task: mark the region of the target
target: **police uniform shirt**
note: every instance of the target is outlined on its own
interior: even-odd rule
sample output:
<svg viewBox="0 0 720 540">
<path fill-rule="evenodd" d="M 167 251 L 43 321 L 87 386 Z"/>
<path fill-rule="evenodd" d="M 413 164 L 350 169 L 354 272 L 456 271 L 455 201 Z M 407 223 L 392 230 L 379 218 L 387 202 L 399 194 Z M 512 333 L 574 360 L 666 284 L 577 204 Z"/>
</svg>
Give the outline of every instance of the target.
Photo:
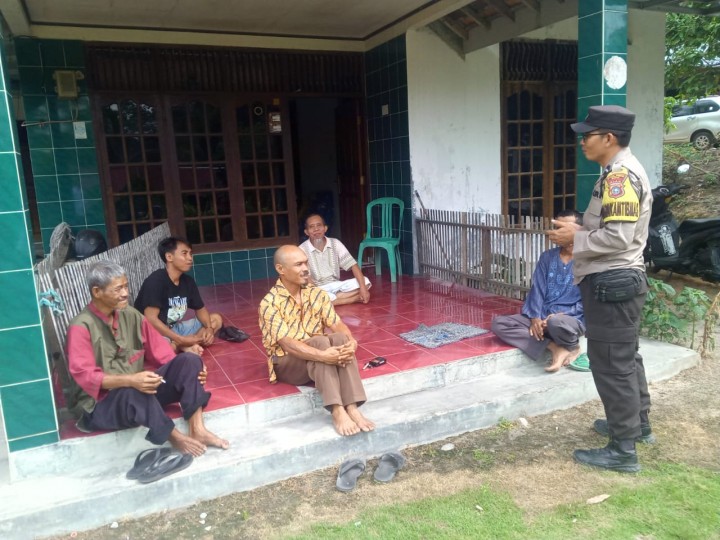
<svg viewBox="0 0 720 540">
<path fill-rule="evenodd" d="M 632 154 L 629 148 L 623 148 L 611 161 L 606 169 L 595 184 L 590 202 L 584 214 L 583 229 L 575 233 L 573 251 L 575 283 L 579 283 L 586 275 L 618 268 L 635 268 L 645 271 L 643 253 L 647 238 L 652 202 L 652 196 L 648 178 L 643 166 Z"/>
</svg>

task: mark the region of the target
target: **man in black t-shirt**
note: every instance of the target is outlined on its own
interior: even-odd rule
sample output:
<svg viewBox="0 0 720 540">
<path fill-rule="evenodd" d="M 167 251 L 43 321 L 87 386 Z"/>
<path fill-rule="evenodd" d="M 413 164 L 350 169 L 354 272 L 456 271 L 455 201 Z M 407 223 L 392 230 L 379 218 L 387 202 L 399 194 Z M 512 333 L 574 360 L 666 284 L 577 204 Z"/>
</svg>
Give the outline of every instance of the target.
<svg viewBox="0 0 720 540">
<path fill-rule="evenodd" d="M 223 326 L 222 316 L 217 313 L 209 313 L 205 307 L 194 279 L 186 273 L 192 268 L 192 246 L 183 238 L 168 237 L 159 242 L 158 249 L 159 255 L 166 265 L 165 269 L 159 269 L 146 278 L 135 301 L 134 307 L 143 314 L 153 327 L 162 335 L 167 338 L 176 349 L 199 353 L 213 342 L 215 335 Z M 183 320 L 188 309 L 195 310 L 195 318 Z"/>
</svg>

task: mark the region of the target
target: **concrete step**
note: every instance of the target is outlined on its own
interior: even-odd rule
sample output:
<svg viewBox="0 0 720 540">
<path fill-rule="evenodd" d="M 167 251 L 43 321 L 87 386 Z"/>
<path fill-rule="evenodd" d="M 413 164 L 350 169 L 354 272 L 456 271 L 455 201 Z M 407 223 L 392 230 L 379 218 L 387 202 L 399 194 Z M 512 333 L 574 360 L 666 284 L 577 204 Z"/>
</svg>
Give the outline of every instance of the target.
<svg viewBox="0 0 720 540">
<path fill-rule="evenodd" d="M 387 451 L 430 442 L 469 431 L 493 426 L 502 418 L 528 417 L 570 407 L 597 397 L 591 374 L 565 370 L 553 375 L 545 374 L 542 365 L 520 357 L 517 362 L 511 354 L 506 369 L 492 369 L 493 359 L 456 362 L 368 380 L 369 401 L 362 410 L 377 423 L 377 430 L 348 438 L 339 437 L 332 428 L 329 416 L 321 407 L 308 414 L 290 416 L 267 423 L 252 421 L 241 422 L 230 412 L 220 411 L 209 419 L 209 426 L 230 439 L 233 446 L 230 451 L 210 450 L 187 469 L 155 483 L 144 485 L 124 478 L 136 455 L 118 458 L 118 448 L 106 447 L 107 441 L 103 441 L 101 459 L 80 459 L 90 451 L 75 447 L 88 446 L 99 437 L 38 449 L 34 458 L 41 453 L 55 462 L 71 461 L 57 466 L 61 474 L 40 477 L 27 473 L 24 478 L 0 488 L 0 533 L 3 538 L 23 538 L 91 528 L 126 517 L 137 517 L 169 508 L 176 508 L 235 492 L 247 490 L 311 471 L 337 465 L 349 456 L 373 458 Z M 651 341 L 642 341 L 642 349 L 649 381 L 666 379 L 697 363 L 698 355 L 692 350 Z M 401 391 L 391 390 L 386 386 L 404 386 Z M 282 409 L 283 398 L 273 405 Z M 140 430 L 131 430 L 141 439 Z"/>
</svg>

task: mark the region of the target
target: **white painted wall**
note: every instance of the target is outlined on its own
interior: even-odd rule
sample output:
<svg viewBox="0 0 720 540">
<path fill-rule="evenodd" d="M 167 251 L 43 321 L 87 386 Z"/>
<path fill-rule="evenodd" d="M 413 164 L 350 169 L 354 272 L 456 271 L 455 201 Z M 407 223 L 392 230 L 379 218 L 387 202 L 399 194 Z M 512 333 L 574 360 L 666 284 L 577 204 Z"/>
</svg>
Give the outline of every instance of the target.
<svg viewBox="0 0 720 540">
<path fill-rule="evenodd" d="M 637 10 L 630 10 L 628 20 L 628 74 L 627 107 L 637 114 L 630 145 L 633 152 L 646 169 L 652 186 L 660 184 L 662 175 L 663 135 L 664 58 L 665 44 L 665 15 L 661 13 Z"/>
<path fill-rule="evenodd" d="M 414 188 L 418 191 L 426 207 L 445 210 L 467 210 L 500 213 L 501 197 L 499 47 L 495 45 L 469 54 L 463 60 L 433 33 L 425 28 L 407 32 L 407 53 L 410 155 Z"/>
<path fill-rule="evenodd" d="M 410 154 L 414 187 L 420 194 L 426 207 L 438 209 L 470 210 L 497 213 L 501 212 L 500 97 L 499 45 L 494 45 L 469 53 L 463 60 L 428 29 L 420 29 L 407 32 L 407 48 Z M 664 14 L 630 9 L 629 26 L 627 106 L 638 115 L 630 147 L 646 168 L 653 186 L 660 181 L 662 162 L 662 114 L 664 86 Z M 577 39 L 577 17 L 573 17 L 522 35 L 530 39 Z"/>
</svg>

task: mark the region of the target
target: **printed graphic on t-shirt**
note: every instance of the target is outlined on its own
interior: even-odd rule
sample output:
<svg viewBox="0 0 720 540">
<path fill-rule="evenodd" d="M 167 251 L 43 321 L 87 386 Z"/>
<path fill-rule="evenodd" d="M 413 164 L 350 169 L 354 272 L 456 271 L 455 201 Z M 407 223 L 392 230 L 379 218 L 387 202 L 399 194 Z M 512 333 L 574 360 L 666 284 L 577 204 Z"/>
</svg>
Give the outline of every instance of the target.
<svg viewBox="0 0 720 540">
<path fill-rule="evenodd" d="M 176 296 L 177 297 L 168 298 L 168 303 L 167 324 L 170 326 L 182 320 L 187 310 L 187 298 Z"/>
</svg>

